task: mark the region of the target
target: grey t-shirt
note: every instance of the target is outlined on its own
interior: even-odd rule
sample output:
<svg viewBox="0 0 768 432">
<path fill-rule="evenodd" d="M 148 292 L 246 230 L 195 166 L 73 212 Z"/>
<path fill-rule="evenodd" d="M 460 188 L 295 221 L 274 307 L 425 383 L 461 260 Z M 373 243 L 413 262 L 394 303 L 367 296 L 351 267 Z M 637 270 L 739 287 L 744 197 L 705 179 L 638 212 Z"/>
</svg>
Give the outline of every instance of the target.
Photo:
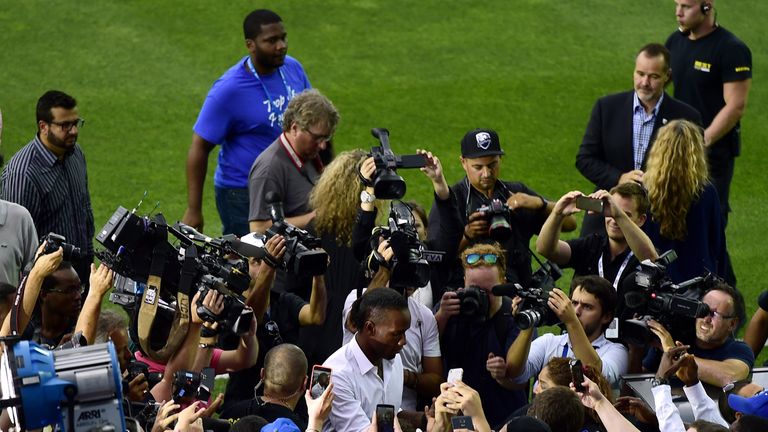
<svg viewBox="0 0 768 432">
<path fill-rule="evenodd" d="M 292 160 L 279 137 L 256 159 L 251 169 L 248 180 L 249 200 L 249 220 L 269 220 L 270 216 L 265 199 L 265 194 L 269 191 L 277 192 L 281 196 L 285 216 L 290 217 L 302 215 L 311 211 L 308 204 L 309 194 L 321 173 L 312 161 L 308 161 L 302 164 L 301 168 Z"/>
<path fill-rule="evenodd" d="M 27 270 L 33 260 L 38 244 L 38 238 L 32 217 L 27 209 L 20 205 L 0 199 L 0 282 L 4 282 L 14 286 L 18 285 L 20 271 Z"/>
</svg>

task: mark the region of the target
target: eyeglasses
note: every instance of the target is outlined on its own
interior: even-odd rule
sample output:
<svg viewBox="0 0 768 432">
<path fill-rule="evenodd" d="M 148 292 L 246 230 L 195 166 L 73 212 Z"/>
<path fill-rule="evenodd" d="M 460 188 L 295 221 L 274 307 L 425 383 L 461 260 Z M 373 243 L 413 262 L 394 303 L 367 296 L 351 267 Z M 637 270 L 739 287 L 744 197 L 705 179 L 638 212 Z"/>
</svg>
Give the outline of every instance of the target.
<svg viewBox="0 0 768 432">
<path fill-rule="evenodd" d="M 474 265 L 478 263 L 482 260 L 486 264 L 492 265 L 496 264 L 498 260 L 498 255 L 489 253 L 487 254 L 483 254 L 473 253 L 466 256 L 465 260 L 468 265 Z"/>
<path fill-rule="evenodd" d="M 84 126 L 85 120 L 79 117 L 78 119 L 70 121 L 62 122 L 58 122 L 52 121 L 48 123 L 59 126 L 62 130 L 66 132 L 70 132 L 74 126 L 79 129 Z"/>
<path fill-rule="evenodd" d="M 67 295 L 72 295 L 76 293 L 82 295 L 85 290 L 85 286 L 81 286 L 77 288 L 68 288 L 64 289 L 56 288 L 51 288 L 46 291 L 51 292 L 53 292 L 62 294 Z"/>
<path fill-rule="evenodd" d="M 727 319 L 731 319 L 737 317 L 734 315 L 726 315 L 722 314 L 715 310 L 709 310 L 708 315 L 713 320 L 719 319 L 722 320 Z"/>
<path fill-rule="evenodd" d="M 319 142 L 324 143 L 330 142 L 332 140 L 333 136 L 332 134 L 326 135 L 317 134 L 311 131 L 308 128 L 303 130 L 310 135 L 315 142 Z"/>
</svg>

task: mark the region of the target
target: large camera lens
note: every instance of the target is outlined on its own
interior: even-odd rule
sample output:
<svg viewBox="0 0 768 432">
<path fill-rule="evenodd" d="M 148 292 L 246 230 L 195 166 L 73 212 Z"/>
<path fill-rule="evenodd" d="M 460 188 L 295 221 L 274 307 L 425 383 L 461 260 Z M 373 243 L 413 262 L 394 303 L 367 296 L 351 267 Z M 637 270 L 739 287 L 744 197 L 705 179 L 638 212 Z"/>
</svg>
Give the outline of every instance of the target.
<svg viewBox="0 0 768 432">
<path fill-rule="evenodd" d="M 489 230 L 489 234 L 491 238 L 502 243 L 509 239 L 511 235 L 511 227 L 506 218 L 504 214 L 497 214 L 492 217 Z"/>
<path fill-rule="evenodd" d="M 538 327 L 542 321 L 543 315 L 540 310 L 533 309 L 529 309 L 524 311 L 519 312 L 514 318 L 515 323 L 519 329 L 524 330 L 528 329 L 532 327 Z"/>
<path fill-rule="evenodd" d="M 404 180 L 392 170 L 382 170 L 382 172 L 378 173 L 374 182 L 374 195 L 379 199 L 400 199 L 405 195 L 406 189 L 406 185 Z"/>
</svg>

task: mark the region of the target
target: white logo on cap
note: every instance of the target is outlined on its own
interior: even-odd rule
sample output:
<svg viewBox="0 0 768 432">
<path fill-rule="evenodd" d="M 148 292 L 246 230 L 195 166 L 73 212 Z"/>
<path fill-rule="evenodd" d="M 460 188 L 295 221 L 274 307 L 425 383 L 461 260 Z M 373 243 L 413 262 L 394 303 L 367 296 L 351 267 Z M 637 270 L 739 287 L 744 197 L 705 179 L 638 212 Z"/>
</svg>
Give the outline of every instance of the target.
<svg viewBox="0 0 768 432">
<path fill-rule="evenodd" d="M 478 148 L 480 148 L 484 150 L 488 149 L 491 142 L 491 137 L 489 133 L 485 132 L 480 132 L 476 134 L 476 140 Z"/>
</svg>

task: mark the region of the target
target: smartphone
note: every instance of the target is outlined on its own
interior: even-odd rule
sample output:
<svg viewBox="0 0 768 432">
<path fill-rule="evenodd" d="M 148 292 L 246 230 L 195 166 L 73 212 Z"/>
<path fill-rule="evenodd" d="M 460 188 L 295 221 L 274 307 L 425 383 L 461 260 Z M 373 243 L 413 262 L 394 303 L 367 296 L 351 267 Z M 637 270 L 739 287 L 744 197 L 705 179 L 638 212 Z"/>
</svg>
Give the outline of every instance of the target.
<svg viewBox="0 0 768 432">
<path fill-rule="evenodd" d="M 581 360 L 575 359 L 570 361 L 570 366 L 572 378 L 573 383 L 576 391 L 581 392 L 586 391 L 582 384 L 584 382 L 584 378 Z"/>
<path fill-rule="evenodd" d="M 470 416 L 455 416 L 451 418 L 452 428 L 455 430 L 460 429 L 464 429 L 474 431 L 474 426 L 472 420 Z"/>
<path fill-rule="evenodd" d="M 332 369 L 321 365 L 313 365 L 310 385 L 310 395 L 314 400 L 321 396 L 329 384 L 331 379 Z"/>
<path fill-rule="evenodd" d="M 461 381 L 463 377 L 463 368 L 454 368 L 449 370 L 447 378 L 447 382 L 452 384 L 458 381 Z"/>
<path fill-rule="evenodd" d="M 394 432 L 394 406 L 392 405 L 378 404 L 376 410 L 377 432 Z"/>
<path fill-rule="evenodd" d="M 576 207 L 580 209 L 585 210 L 591 211 L 599 214 L 603 214 L 604 210 L 604 202 L 601 200 L 584 196 L 580 196 L 576 198 Z"/>
</svg>

